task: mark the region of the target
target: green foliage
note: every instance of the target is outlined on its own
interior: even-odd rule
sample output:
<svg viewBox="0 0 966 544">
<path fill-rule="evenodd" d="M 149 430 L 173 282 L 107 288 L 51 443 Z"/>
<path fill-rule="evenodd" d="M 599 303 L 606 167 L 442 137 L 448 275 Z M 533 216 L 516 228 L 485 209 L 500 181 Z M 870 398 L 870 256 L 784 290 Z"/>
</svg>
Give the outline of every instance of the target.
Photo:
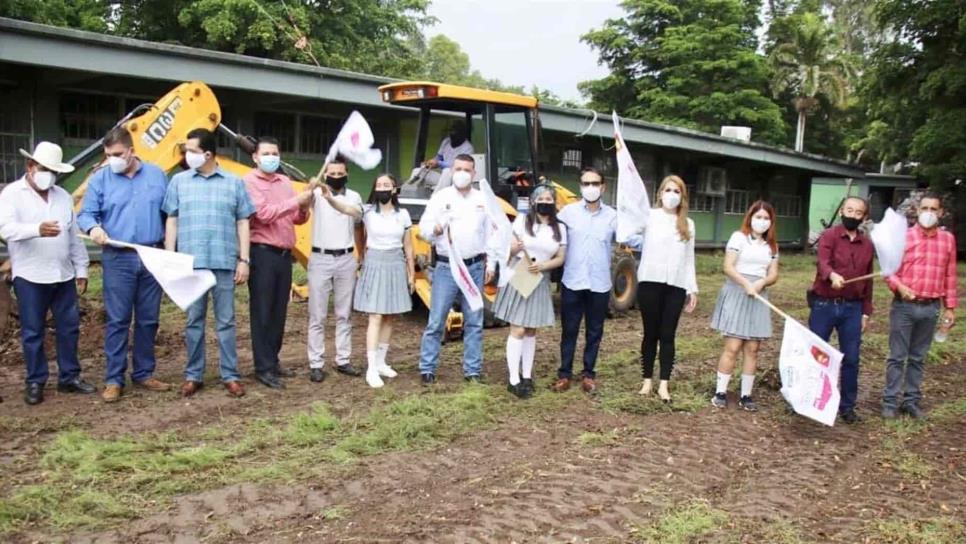
<svg viewBox="0 0 966 544">
<path fill-rule="evenodd" d="M 110 12 L 112 2 L 105 0 L 4 0 L 0 5 L 0 16 L 29 21 L 50 25 L 104 33 L 108 30 L 107 18 Z"/>
<path fill-rule="evenodd" d="M 709 534 L 722 527 L 728 522 L 730 516 L 725 512 L 711 507 L 707 502 L 695 500 L 689 503 L 668 509 L 657 522 L 649 526 L 639 527 L 632 531 L 638 542 L 647 543 L 684 544 L 699 541 L 700 537 Z"/>
<path fill-rule="evenodd" d="M 943 517 L 939 518 L 917 520 L 893 519 L 882 520 L 872 523 L 866 533 L 868 542 L 878 542 L 894 544 L 950 544 L 963 542 L 966 538 L 966 528 L 961 521 L 951 518 Z"/>
<path fill-rule="evenodd" d="M 471 65 L 469 57 L 461 48 L 458 43 L 443 35 L 437 35 L 430 39 L 425 56 L 425 78 L 434 81 L 492 90 L 512 92 L 521 94 L 525 92 L 523 87 L 505 85 L 497 79 L 487 79 L 477 70 L 471 70 Z"/>
</svg>

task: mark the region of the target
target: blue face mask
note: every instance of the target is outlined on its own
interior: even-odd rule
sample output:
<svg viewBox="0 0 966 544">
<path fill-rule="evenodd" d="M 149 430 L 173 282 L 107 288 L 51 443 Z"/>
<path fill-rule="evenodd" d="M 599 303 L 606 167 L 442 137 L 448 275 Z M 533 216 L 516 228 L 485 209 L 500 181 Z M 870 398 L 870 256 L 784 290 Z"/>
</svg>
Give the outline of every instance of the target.
<svg viewBox="0 0 966 544">
<path fill-rule="evenodd" d="M 259 157 L 259 167 L 263 172 L 268 173 L 274 173 L 279 168 L 280 162 L 280 157 L 277 155 L 265 155 Z"/>
</svg>

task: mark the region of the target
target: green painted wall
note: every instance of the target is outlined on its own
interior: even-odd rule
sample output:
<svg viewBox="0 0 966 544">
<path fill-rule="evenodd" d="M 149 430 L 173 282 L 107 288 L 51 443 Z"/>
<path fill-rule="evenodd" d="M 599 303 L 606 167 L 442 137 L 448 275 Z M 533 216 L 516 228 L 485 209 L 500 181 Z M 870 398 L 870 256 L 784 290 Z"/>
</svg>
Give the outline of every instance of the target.
<svg viewBox="0 0 966 544">
<path fill-rule="evenodd" d="M 824 228 L 821 223 L 821 220 L 827 220 L 833 217 L 837 210 L 842 198 L 846 195 L 845 185 L 835 185 L 819 184 L 817 183 L 812 185 L 811 192 L 811 197 L 808 209 L 808 220 L 809 230 L 816 232 L 821 232 Z"/>
<path fill-rule="evenodd" d="M 709 242 L 713 241 L 714 235 L 714 230 L 715 218 L 714 213 L 708 212 L 692 212 L 688 215 L 693 221 L 695 225 L 696 235 L 696 241 L 705 242 Z"/>
</svg>

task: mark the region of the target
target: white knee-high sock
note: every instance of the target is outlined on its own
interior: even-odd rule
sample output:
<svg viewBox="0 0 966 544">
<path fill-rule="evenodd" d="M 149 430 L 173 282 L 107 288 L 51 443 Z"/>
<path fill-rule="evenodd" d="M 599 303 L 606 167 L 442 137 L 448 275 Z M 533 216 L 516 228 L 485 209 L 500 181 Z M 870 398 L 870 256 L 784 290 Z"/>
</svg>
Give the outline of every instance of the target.
<svg viewBox="0 0 966 544">
<path fill-rule="evenodd" d="M 755 374 L 741 374 L 741 396 L 743 397 L 748 396 L 749 398 L 752 394 L 753 386 L 755 378 Z"/>
<path fill-rule="evenodd" d="M 386 361 L 387 354 L 389 349 L 389 344 L 380 343 L 378 345 L 377 358 L 378 356 L 377 363 L 380 366 L 387 366 L 388 364 Z"/>
<path fill-rule="evenodd" d="M 727 393 L 729 383 L 731 378 L 731 374 L 724 374 L 719 371 L 717 374 L 717 380 L 716 393 L 725 394 Z"/>
<path fill-rule="evenodd" d="M 522 379 L 532 379 L 532 373 L 535 356 L 535 336 L 525 336 L 522 340 Z"/>
<path fill-rule="evenodd" d="M 520 383 L 520 366 L 523 343 L 522 339 L 518 339 L 511 335 L 508 335 L 506 349 L 509 377 L 509 381 L 511 385 L 516 385 Z"/>
</svg>

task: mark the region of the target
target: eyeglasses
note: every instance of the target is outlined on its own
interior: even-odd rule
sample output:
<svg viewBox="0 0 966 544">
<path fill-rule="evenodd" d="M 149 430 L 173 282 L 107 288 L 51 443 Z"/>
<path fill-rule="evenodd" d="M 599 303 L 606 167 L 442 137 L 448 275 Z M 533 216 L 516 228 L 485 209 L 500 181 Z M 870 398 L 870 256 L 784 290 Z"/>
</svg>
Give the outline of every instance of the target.
<svg viewBox="0 0 966 544">
<path fill-rule="evenodd" d="M 603 185 L 603 181 L 585 181 L 581 180 L 580 183 L 582 186 L 591 187 L 600 187 Z"/>
</svg>

